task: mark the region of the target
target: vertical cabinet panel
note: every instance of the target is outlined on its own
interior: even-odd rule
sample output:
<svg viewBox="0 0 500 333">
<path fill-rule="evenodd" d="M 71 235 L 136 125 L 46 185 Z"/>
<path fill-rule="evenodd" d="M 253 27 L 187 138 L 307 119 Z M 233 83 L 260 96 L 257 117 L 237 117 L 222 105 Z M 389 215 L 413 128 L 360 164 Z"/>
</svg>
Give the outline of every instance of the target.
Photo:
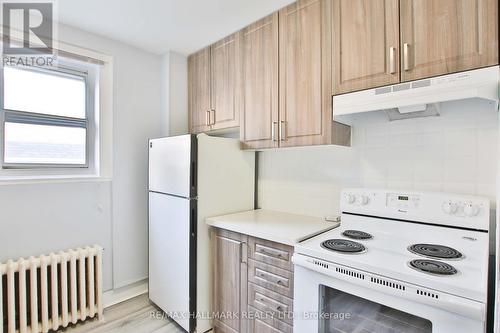
<svg viewBox="0 0 500 333">
<path fill-rule="evenodd" d="M 211 46 L 211 118 L 212 128 L 213 130 L 239 126 L 238 97 L 239 87 L 239 32 L 227 37 Z"/>
<path fill-rule="evenodd" d="M 280 10 L 279 24 L 280 42 L 279 52 L 280 62 L 280 146 L 293 146 L 328 143 L 330 131 L 331 113 L 331 18 L 332 11 L 330 0 L 300 0 Z"/>
<path fill-rule="evenodd" d="M 481 67 L 493 65 L 498 63 L 498 0 L 401 0 L 401 47 L 402 81 L 406 81 L 456 72 Z"/>
<path fill-rule="evenodd" d="M 399 0 L 333 0 L 333 70 L 334 86 L 333 93 L 337 94 L 392 84 L 399 83 Z"/>
<path fill-rule="evenodd" d="M 275 13 L 247 27 L 241 31 L 241 50 L 240 54 L 241 72 L 241 89 L 240 112 L 241 119 L 240 136 L 244 148 L 269 148 L 278 147 L 278 19 L 278 13 Z"/>
<path fill-rule="evenodd" d="M 188 61 L 188 91 L 189 125 L 190 133 L 196 133 L 208 131 L 210 129 L 208 119 L 210 107 L 210 48 L 208 47 L 189 56 Z"/>
<path fill-rule="evenodd" d="M 215 332 L 221 332 L 242 333 L 246 332 L 246 321 L 240 316 L 246 310 L 247 274 L 247 260 L 245 236 L 223 230 L 218 230 L 213 233 L 214 259 L 214 283 L 213 310 L 215 313 L 230 314 L 241 314 L 238 316 L 221 316 L 214 321 Z"/>
</svg>

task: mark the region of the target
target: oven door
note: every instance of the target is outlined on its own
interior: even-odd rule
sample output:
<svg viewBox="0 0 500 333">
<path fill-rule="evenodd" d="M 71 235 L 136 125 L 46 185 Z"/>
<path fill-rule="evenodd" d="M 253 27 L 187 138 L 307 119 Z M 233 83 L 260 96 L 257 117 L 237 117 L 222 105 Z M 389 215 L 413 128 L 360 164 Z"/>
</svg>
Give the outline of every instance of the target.
<svg viewBox="0 0 500 333">
<path fill-rule="evenodd" d="M 486 332 L 484 323 L 424 304 L 383 293 L 375 289 L 370 289 L 317 272 L 295 264 L 294 273 L 294 331 L 299 333 L 306 332 L 333 333 L 343 332 L 356 333 L 478 333 Z"/>
</svg>

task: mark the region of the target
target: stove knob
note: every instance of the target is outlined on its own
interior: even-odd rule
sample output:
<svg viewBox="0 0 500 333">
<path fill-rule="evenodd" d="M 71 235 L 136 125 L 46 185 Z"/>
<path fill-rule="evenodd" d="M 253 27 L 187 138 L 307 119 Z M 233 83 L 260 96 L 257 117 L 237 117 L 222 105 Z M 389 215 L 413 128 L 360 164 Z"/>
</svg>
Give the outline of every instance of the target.
<svg viewBox="0 0 500 333">
<path fill-rule="evenodd" d="M 349 204 L 350 204 L 354 203 L 356 199 L 354 195 L 350 193 L 346 193 L 345 196 L 345 201 Z"/>
<path fill-rule="evenodd" d="M 463 208 L 465 215 L 469 217 L 473 217 L 478 215 L 479 211 L 480 210 L 478 206 L 471 203 L 466 203 Z"/>
<path fill-rule="evenodd" d="M 355 201 L 356 199 L 356 203 L 362 206 L 366 205 L 367 203 L 368 205 L 369 199 L 366 195 L 357 195 Z"/>
<path fill-rule="evenodd" d="M 448 201 L 443 203 L 442 208 L 443 212 L 444 212 L 447 214 L 452 215 L 456 213 L 458 206 L 454 203 L 450 201 Z"/>
</svg>

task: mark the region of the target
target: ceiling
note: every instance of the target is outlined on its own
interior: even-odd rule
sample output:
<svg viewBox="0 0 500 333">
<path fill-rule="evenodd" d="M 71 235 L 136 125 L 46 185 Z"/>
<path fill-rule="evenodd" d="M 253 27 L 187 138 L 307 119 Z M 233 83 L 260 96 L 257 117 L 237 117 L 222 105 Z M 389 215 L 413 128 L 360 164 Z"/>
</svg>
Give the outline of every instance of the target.
<svg viewBox="0 0 500 333">
<path fill-rule="evenodd" d="M 293 1 L 294 0 L 103 0 L 62 0 L 58 3 L 58 18 L 62 23 L 129 44 L 154 53 L 161 54 L 171 50 L 187 55 L 224 37 L 263 17 Z"/>
</svg>

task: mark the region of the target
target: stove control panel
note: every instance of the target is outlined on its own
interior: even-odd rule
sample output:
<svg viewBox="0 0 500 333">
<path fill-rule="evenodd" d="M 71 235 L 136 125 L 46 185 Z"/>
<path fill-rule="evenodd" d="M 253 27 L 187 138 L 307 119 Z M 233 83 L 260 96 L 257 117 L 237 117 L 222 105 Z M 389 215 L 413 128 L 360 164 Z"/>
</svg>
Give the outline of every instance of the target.
<svg viewBox="0 0 500 333">
<path fill-rule="evenodd" d="M 392 208 L 396 209 L 400 211 L 405 212 L 412 210 L 417 210 L 419 206 L 420 196 L 416 195 L 395 193 L 387 193 L 386 200 L 386 206 Z"/>
<path fill-rule="evenodd" d="M 349 193 L 347 192 L 343 194 L 343 200 L 345 204 L 355 206 L 366 206 L 370 204 L 371 200 L 370 196 L 369 194 L 359 193 Z"/>
<path fill-rule="evenodd" d="M 355 197 L 355 201 L 358 205 L 363 206 L 369 204 L 370 200 L 370 198 L 366 195 L 360 194 L 362 195 L 356 195 Z"/>
<path fill-rule="evenodd" d="M 484 230 L 489 230 L 490 208 L 490 200 L 487 198 L 465 195 L 445 193 L 428 192 L 383 190 L 359 189 L 347 189 L 342 192 L 341 203 L 341 209 L 342 213 L 348 213 L 382 217 L 436 224 L 463 227 Z"/>
<path fill-rule="evenodd" d="M 447 200 L 449 201 L 444 201 L 442 205 L 442 209 L 445 214 L 466 217 L 473 217 L 478 216 L 481 212 L 482 206 L 480 203 L 476 203 L 471 201 L 459 201 Z"/>
</svg>

